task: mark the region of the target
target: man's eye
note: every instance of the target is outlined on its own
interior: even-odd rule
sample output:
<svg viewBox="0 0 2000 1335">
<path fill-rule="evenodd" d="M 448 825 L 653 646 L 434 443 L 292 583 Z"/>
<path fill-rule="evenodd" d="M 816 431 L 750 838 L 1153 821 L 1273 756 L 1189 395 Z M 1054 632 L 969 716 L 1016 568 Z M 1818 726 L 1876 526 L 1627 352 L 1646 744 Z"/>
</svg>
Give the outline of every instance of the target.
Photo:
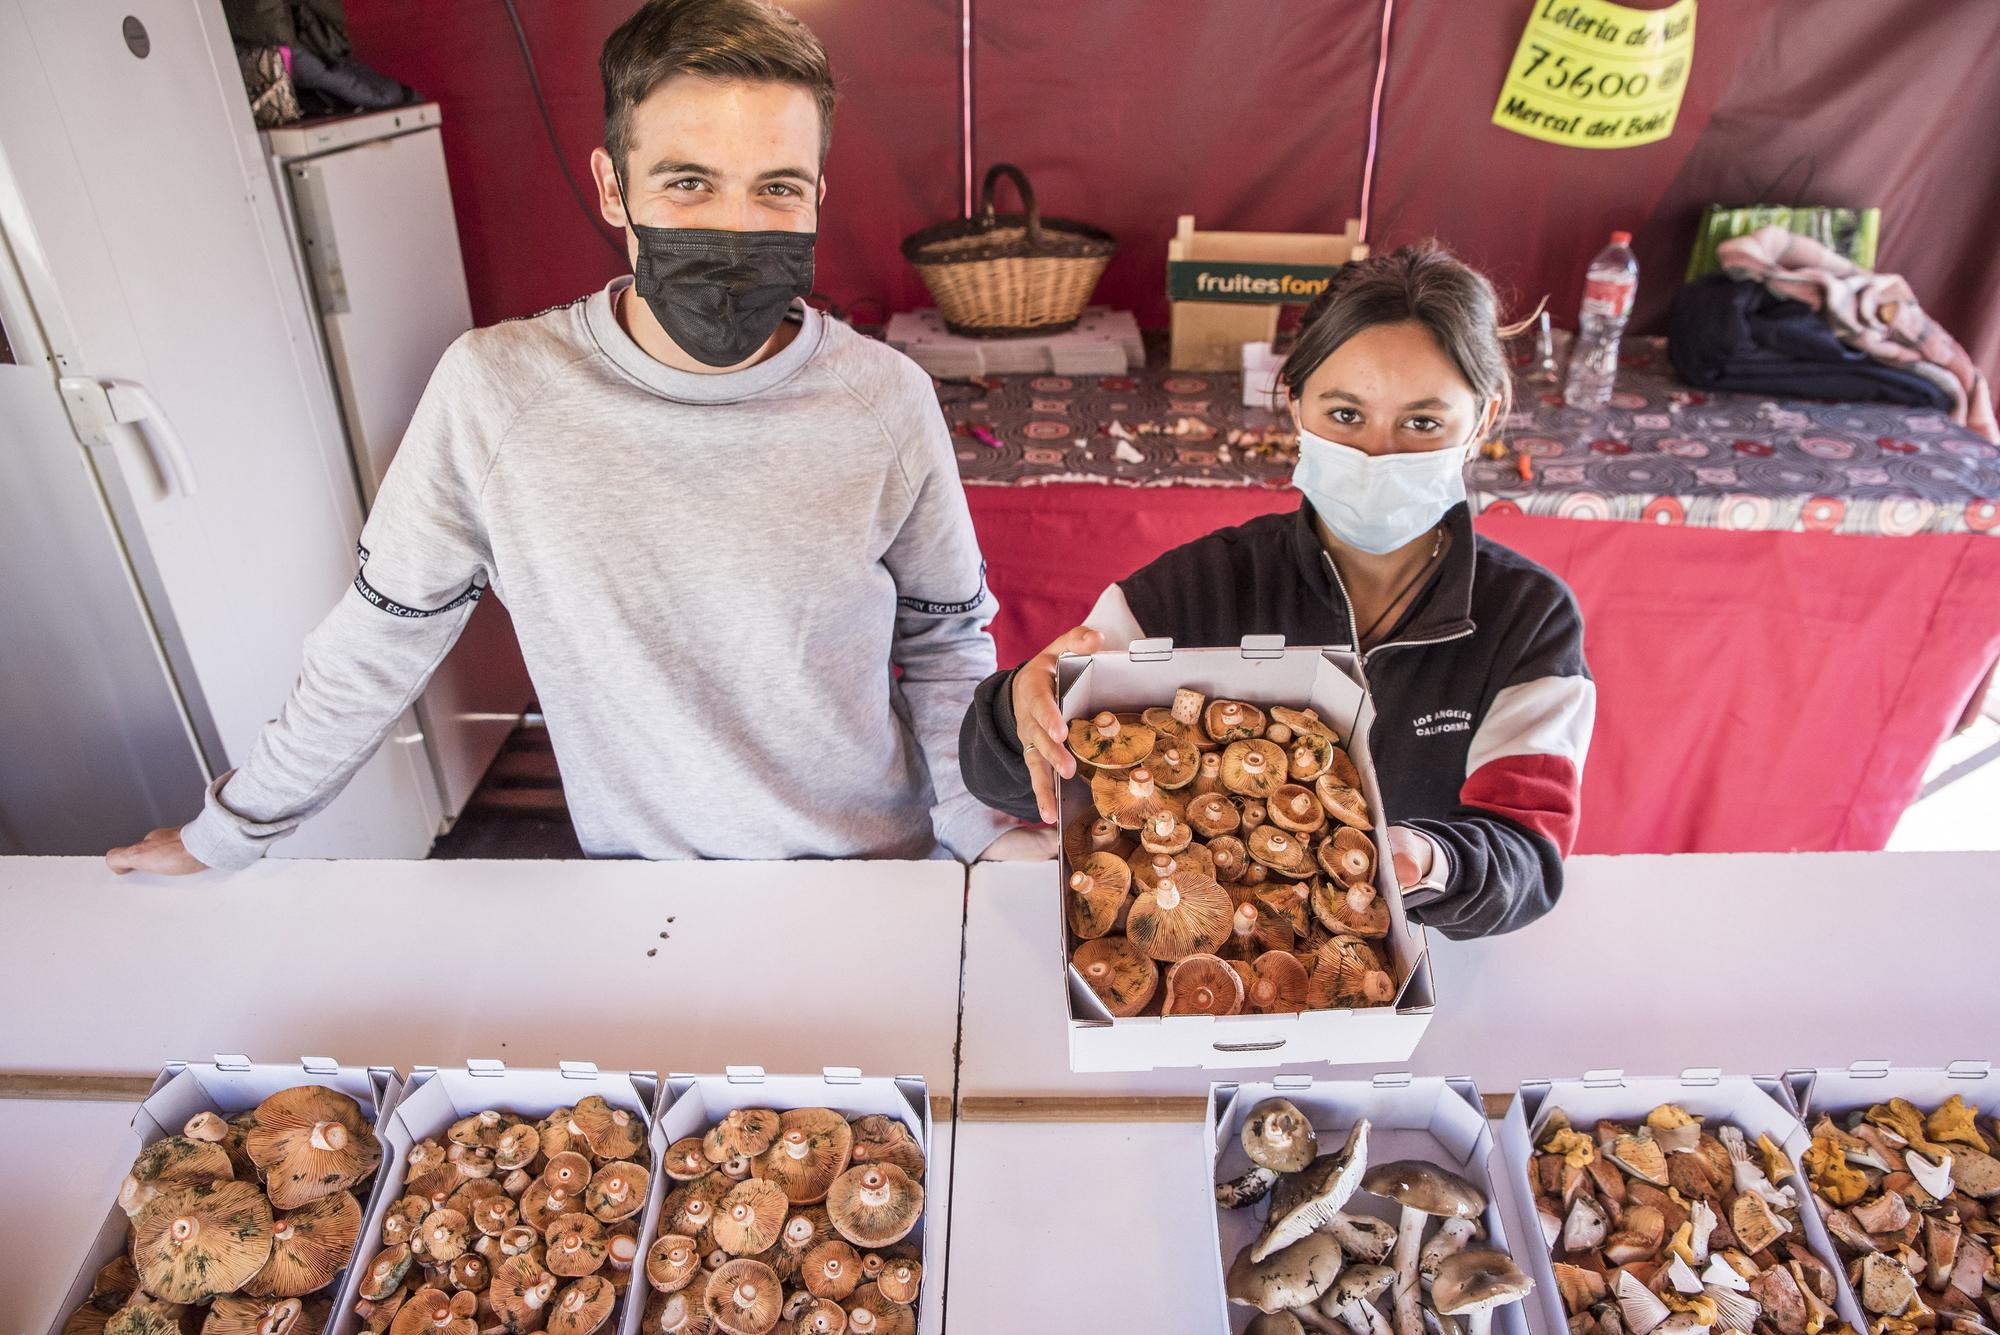
<svg viewBox="0 0 2000 1335">
<path fill-rule="evenodd" d="M 799 193 L 795 187 L 783 184 L 773 184 L 767 188 L 775 193 L 787 197 L 797 197 Z"/>
<path fill-rule="evenodd" d="M 704 188 L 706 183 L 698 178 L 683 178 L 670 182 L 667 188 L 669 191 L 692 192 Z"/>
</svg>

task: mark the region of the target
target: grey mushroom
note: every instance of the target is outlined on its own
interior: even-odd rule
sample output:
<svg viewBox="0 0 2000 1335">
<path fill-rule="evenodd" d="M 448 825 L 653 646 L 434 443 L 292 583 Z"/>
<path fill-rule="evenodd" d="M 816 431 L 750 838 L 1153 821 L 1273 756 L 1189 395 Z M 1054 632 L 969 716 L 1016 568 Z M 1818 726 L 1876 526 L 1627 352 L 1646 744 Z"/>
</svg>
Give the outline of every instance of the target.
<svg viewBox="0 0 2000 1335">
<path fill-rule="evenodd" d="M 1344 1213 L 1336 1215 L 1327 1227 L 1340 1242 L 1343 1249 L 1352 1260 L 1379 1265 L 1388 1259 L 1393 1249 L 1397 1234 L 1395 1226 L 1387 1221 L 1373 1216 Z"/>
<path fill-rule="evenodd" d="M 1339 1320 L 1354 1335 L 1392 1335 L 1389 1323 L 1376 1302 L 1394 1284 L 1395 1272 L 1387 1266 L 1376 1264 L 1359 1264 L 1348 1267 L 1337 1282 L 1321 1297 L 1319 1309 L 1324 1315 Z"/>
<path fill-rule="evenodd" d="M 1330 1235 L 1315 1233 L 1259 1261 L 1247 1247 L 1237 1256 L 1226 1277 L 1226 1294 L 1231 1302 L 1254 1307 L 1261 1312 L 1275 1313 L 1309 1305 L 1317 1300 L 1339 1276 L 1342 1264 L 1339 1246 Z"/>
<path fill-rule="evenodd" d="M 1401 1208 L 1393 1265 L 1397 1275 L 1394 1306 L 1396 1335 L 1424 1335 L 1418 1281 L 1420 1250 L 1427 1219 L 1432 1216 L 1443 1218 L 1464 1217 L 1483 1213 L 1487 1202 L 1483 1193 L 1459 1176 L 1430 1162 L 1403 1160 L 1377 1166 L 1366 1174 L 1361 1189 L 1395 1201 Z"/>
<path fill-rule="evenodd" d="M 1580 1194 L 1575 1200 L 1563 1225 L 1562 1242 L 1564 1250 L 1573 1256 L 1593 1251 L 1602 1246 L 1609 1232 L 1609 1218 L 1604 1210 L 1590 1194 Z"/>
<path fill-rule="evenodd" d="M 1246 1328 L 1245 1335 L 1304 1335 L 1304 1328 L 1299 1319 L 1288 1310 L 1275 1313 L 1262 1313 L 1255 1317 Z"/>
<path fill-rule="evenodd" d="M 1441 1316 L 1465 1316 L 1470 1335 L 1489 1335 L 1493 1310 L 1518 1301 L 1532 1290 L 1533 1284 L 1506 1253 L 1489 1249 L 1472 1249 L 1446 1258 L 1439 1266 L 1432 1290 L 1432 1299 Z"/>
<path fill-rule="evenodd" d="M 1240 1177 L 1215 1185 L 1215 1196 L 1218 1206 L 1227 1209 L 1238 1209 L 1252 1205 L 1269 1194 L 1279 1177 L 1277 1170 L 1254 1165 Z"/>
<path fill-rule="evenodd" d="M 1252 1246 L 1252 1259 L 1260 1261 L 1281 1249 L 1327 1226 L 1339 1213 L 1361 1183 L 1366 1164 L 1369 1123 L 1364 1119 L 1354 1126 L 1340 1152 L 1318 1156 L 1306 1170 L 1285 1177 L 1276 1187 L 1266 1228 Z"/>
<path fill-rule="evenodd" d="M 1240 1138 L 1244 1149 L 1253 1164 L 1282 1173 L 1295 1173 L 1307 1169 L 1317 1154 L 1317 1138 L 1315 1128 L 1303 1112 L 1287 1099 L 1275 1098 L 1263 1101 L 1253 1108 L 1243 1124 Z"/>
<path fill-rule="evenodd" d="M 1432 1284 L 1439 1268 L 1446 1259 L 1467 1249 L 1470 1244 L 1483 1238 L 1483 1228 L 1477 1219 L 1463 1217 L 1445 1219 L 1439 1229 L 1424 1246 L 1420 1254 L 1419 1267 L 1420 1280 L 1427 1289 Z"/>
</svg>

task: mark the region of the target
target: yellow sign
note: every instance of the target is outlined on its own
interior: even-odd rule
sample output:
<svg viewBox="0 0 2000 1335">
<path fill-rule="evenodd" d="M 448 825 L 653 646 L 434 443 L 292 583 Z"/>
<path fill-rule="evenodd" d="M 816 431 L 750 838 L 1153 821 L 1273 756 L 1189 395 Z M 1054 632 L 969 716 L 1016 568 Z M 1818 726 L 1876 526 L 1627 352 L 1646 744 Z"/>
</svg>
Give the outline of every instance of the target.
<svg viewBox="0 0 2000 1335">
<path fill-rule="evenodd" d="M 1640 10 L 1602 0 L 1533 0 L 1535 5 L 1509 69 L 1493 117 L 1495 125 L 1559 145 L 1589 148 L 1622 148 L 1659 141 L 1671 135 L 1685 86 L 1693 47 L 1696 0 L 1681 0 L 1665 9 Z"/>
</svg>

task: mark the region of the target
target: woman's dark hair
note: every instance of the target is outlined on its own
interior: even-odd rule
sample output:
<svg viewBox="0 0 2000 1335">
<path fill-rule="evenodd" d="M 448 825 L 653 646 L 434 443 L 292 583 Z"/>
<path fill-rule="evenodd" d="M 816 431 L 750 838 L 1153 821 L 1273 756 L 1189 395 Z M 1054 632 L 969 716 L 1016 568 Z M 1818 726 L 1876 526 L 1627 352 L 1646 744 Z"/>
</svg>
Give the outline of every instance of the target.
<svg viewBox="0 0 2000 1335">
<path fill-rule="evenodd" d="M 1389 253 L 1343 264 L 1304 314 L 1292 349 L 1281 368 L 1278 379 L 1286 394 L 1297 400 L 1308 377 L 1345 342 L 1369 327 L 1413 322 L 1425 327 L 1455 365 L 1481 405 L 1499 396 L 1503 415 L 1511 405 L 1511 381 L 1501 345 L 1497 296 L 1489 279 L 1430 239 Z"/>
<path fill-rule="evenodd" d="M 605 100 L 605 146 L 622 172 L 629 168 L 632 110 L 661 83 L 677 75 L 690 74 L 716 79 L 771 81 L 802 87 L 813 95 L 819 112 L 822 168 L 830 141 L 836 91 L 825 50 L 811 30 L 785 10 L 758 0 L 649 0 L 606 39 L 599 61 Z"/>
</svg>

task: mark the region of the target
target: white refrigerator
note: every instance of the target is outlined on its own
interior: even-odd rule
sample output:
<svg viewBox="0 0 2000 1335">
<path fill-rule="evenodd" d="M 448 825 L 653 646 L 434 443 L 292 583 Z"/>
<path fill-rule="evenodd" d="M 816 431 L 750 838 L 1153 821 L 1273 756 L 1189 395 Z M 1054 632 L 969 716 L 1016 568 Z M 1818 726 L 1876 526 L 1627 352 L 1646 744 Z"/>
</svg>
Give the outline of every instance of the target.
<svg viewBox="0 0 2000 1335">
<path fill-rule="evenodd" d="M 286 210 L 250 116 L 219 5 L 200 0 L 0 0 L 0 853 L 92 853 L 194 815 L 206 779 L 240 763 L 295 682 L 303 639 L 352 581 L 363 503 L 318 319 L 301 282 Z M 278 847 L 285 857 L 422 857 L 449 815 L 430 741 L 413 711 L 327 810 Z"/>
</svg>

